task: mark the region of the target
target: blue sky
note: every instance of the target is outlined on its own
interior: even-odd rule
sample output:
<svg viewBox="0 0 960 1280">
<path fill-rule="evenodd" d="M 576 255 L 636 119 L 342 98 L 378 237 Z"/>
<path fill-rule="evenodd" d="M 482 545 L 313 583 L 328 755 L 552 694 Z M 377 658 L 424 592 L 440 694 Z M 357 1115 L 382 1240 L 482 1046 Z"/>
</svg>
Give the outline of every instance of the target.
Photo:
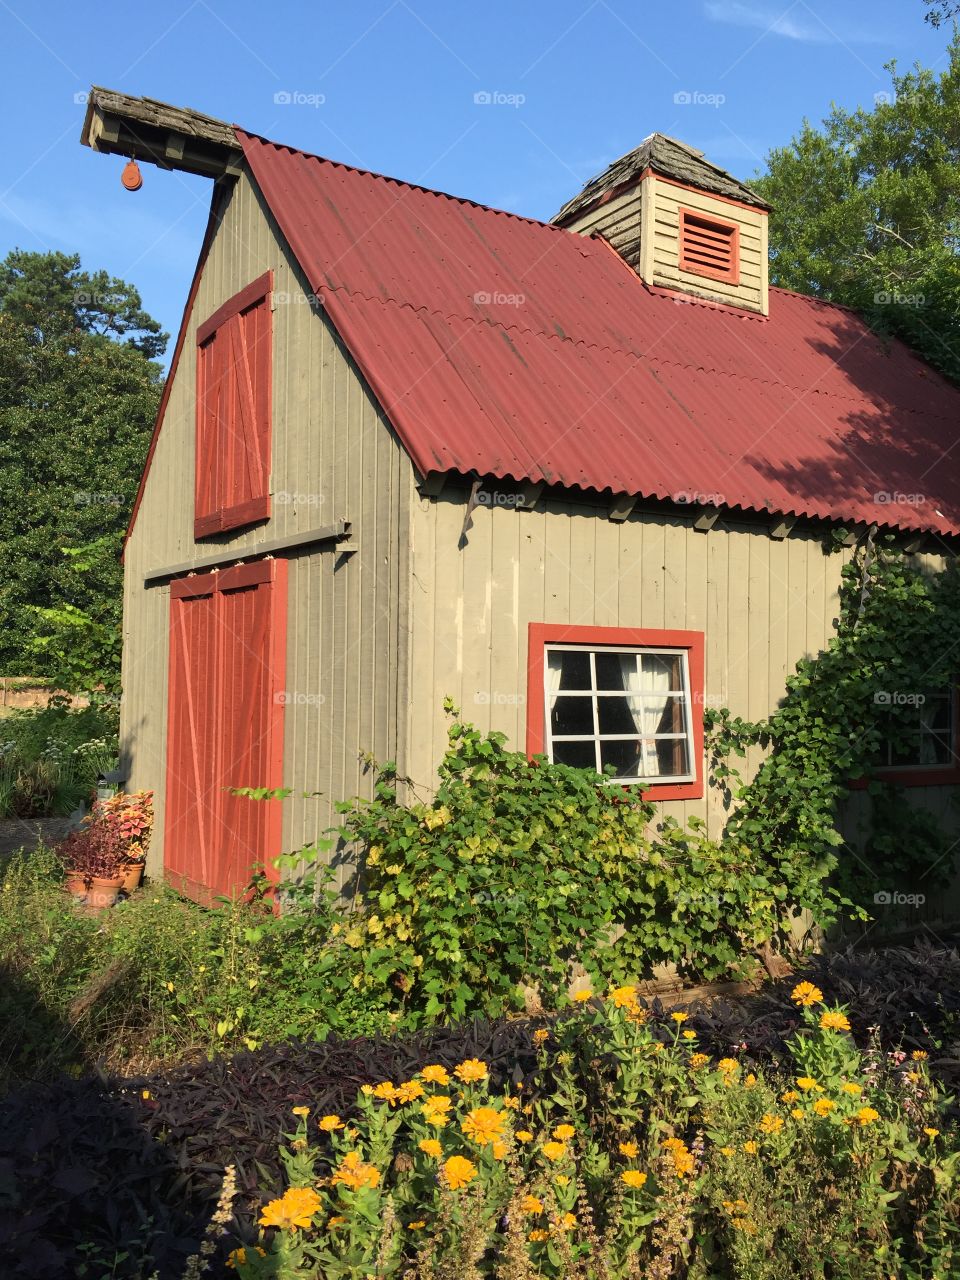
<svg viewBox="0 0 960 1280">
<path fill-rule="evenodd" d="M 672 6 L 633 0 L 483 0 L 352 0 L 337 4 L 288 0 L 175 0 L 152 6 L 109 0 L 90 4 L 0 0 L 0 27 L 8 71 L 0 87 L 7 124 L 0 184 L 0 256 L 12 248 L 77 250 L 88 268 L 104 268 L 137 284 L 148 310 L 175 334 L 202 236 L 211 185 L 204 179 L 144 167 L 144 186 L 133 195 L 120 188 L 121 159 L 96 155 L 79 145 L 84 91 L 93 83 L 196 108 L 282 142 L 534 217 L 547 219 L 593 174 L 655 129 L 682 138 L 742 178 L 756 172 L 770 148 L 786 144 L 806 117 L 817 123 L 835 101 L 844 106 L 868 105 L 889 87 L 886 61 L 944 68 L 948 34 L 925 25 L 921 0 L 779 0 L 676 0 Z"/>
</svg>

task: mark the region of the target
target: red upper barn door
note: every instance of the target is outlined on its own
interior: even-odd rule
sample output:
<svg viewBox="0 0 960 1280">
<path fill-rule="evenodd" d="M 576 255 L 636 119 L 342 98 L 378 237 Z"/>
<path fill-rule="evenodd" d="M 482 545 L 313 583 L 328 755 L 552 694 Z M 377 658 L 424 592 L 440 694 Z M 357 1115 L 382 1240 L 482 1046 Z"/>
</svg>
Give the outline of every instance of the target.
<svg viewBox="0 0 960 1280">
<path fill-rule="evenodd" d="M 199 900 L 240 893 L 248 883 L 254 863 L 266 863 L 280 852 L 280 807 L 277 801 L 256 801 L 231 795 L 231 787 L 280 787 L 282 780 L 283 689 L 285 663 L 286 561 L 263 561 L 175 582 L 171 586 L 170 669 L 165 844 L 166 873 L 174 885 Z"/>
</svg>

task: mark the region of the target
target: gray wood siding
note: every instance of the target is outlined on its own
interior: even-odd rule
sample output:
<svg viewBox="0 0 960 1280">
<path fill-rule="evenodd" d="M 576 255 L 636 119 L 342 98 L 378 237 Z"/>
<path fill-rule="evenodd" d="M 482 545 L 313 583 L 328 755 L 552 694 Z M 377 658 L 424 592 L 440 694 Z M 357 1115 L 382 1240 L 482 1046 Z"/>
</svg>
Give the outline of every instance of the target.
<svg viewBox="0 0 960 1280">
<path fill-rule="evenodd" d="M 784 695 L 786 679 L 802 656 L 815 656 L 829 642 L 837 613 L 840 571 L 851 552 L 824 553 L 822 540 L 799 529 L 784 540 L 771 539 L 761 528 L 720 522 L 709 534 L 693 531 L 690 521 L 636 513 L 622 524 L 606 519 L 606 509 L 549 501 L 528 512 L 490 504 L 478 506 L 466 548 L 458 549 L 463 501 L 443 495 L 437 500 L 417 499 L 413 520 L 410 708 L 417 727 L 409 748 L 408 769 L 415 784 L 429 789 L 445 746 L 447 721 L 440 706 L 445 694 L 455 699 L 468 719 L 482 728 L 503 731 L 516 749 L 526 747 L 526 700 L 543 694 L 527 688 L 527 635 L 529 622 L 703 631 L 705 638 L 705 703 L 753 720 L 769 715 Z M 682 822 L 694 814 L 706 818 L 711 835 L 719 835 L 725 819 L 717 791 L 707 788 L 703 800 L 665 802 L 659 807 Z M 915 788 L 909 802 L 933 808 L 950 828 L 958 826 L 949 788 Z M 853 816 L 864 801 L 852 796 L 848 829 L 852 840 L 859 837 Z M 754 750 L 743 766 L 748 777 L 762 757 Z M 960 896 L 954 896 L 954 916 L 960 919 Z"/>
<path fill-rule="evenodd" d="M 284 779 L 296 792 L 284 805 L 284 849 L 296 849 L 331 824 L 331 802 L 368 787 L 358 757 L 367 750 L 386 760 L 398 756 L 399 688 L 404 679 L 400 602 L 406 580 L 406 525 L 413 483 L 411 465 L 324 314 L 309 298 L 309 290 L 253 184 L 244 176 L 226 196 L 199 289 L 136 525 L 126 550 L 122 738 L 128 785 L 157 791 L 157 828 L 149 866 L 154 875 L 162 865 L 169 587 L 143 588 L 144 573 L 223 549 L 240 553 L 263 541 L 327 525 L 339 518 L 351 520 L 357 551 L 350 555 L 328 550 L 293 555 L 290 565 Z M 196 327 L 234 293 L 269 268 L 274 271 L 272 516 L 268 523 L 224 539 L 195 543 L 193 535 Z M 303 800 L 302 791 L 322 791 L 321 800 Z"/>
</svg>

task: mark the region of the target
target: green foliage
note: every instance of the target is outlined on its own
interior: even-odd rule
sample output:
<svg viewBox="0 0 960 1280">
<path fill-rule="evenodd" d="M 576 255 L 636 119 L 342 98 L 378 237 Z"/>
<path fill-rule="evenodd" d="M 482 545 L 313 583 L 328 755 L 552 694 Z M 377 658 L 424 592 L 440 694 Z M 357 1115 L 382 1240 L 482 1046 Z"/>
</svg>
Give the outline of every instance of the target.
<svg viewBox="0 0 960 1280">
<path fill-rule="evenodd" d="M 99 1059 L 116 1068 L 200 1053 L 228 1052 L 297 1038 L 322 1039 L 332 1030 L 350 1034 L 373 1034 L 393 1027 L 387 1011 L 359 993 L 353 982 L 358 967 L 351 950 L 338 939 L 336 895 L 319 889 L 312 909 L 276 915 L 264 900 L 225 902 L 212 911 L 183 900 L 167 888 L 149 886 L 102 915 L 87 915 L 63 892 L 63 864 L 54 851 L 41 849 L 14 856 L 1 871 L 0 907 L 0 1082 L 46 1075 Z"/>
<path fill-rule="evenodd" d="M 955 36 L 948 49 L 949 65 L 941 75 L 921 68 L 900 75 L 891 63 L 891 89 L 871 110 L 834 108 L 819 130 L 806 123 L 790 145 L 770 153 L 766 173 L 753 183 L 770 204 L 771 282 L 856 308 L 879 333 L 901 337 L 938 368 L 955 379 L 960 378 L 960 254 L 960 40 Z"/>
<path fill-rule="evenodd" d="M 118 753 L 116 699 L 95 696 L 86 707 L 73 708 L 65 697 L 52 697 L 45 709 L 15 711 L 0 721 L 0 817 L 38 817 L 72 814 L 81 804 L 90 805 L 99 775 L 115 767 Z"/>
<path fill-rule="evenodd" d="M 142 310 L 135 289 L 100 273 L 86 275 L 72 256 L 13 252 L 0 266 L 0 549 L 5 567 L 0 592 L 0 671 L 53 677 L 70 691 L 84 691 L 102 682 L 115 687 L 118 669 L 121 586 L 120 543 L 141 472 L 160 393 L 161 370 L 151 357 L 161 354 L 167 338 Z"/>
<path fill-rule="evenodd" d="M 894 796 L 874 774 L 888 744 L 905 746 L 918 726 L 925 696 L 950 687 L 955 677 L 954 637 L 960 621 L 960 574 L 954 564 L 936 575 L 911 566 L 887 538 L 875 548 L 869 543 L 843 571 L 838 629 L 821 655 L 799 662 L 780 707 L 763 723 L 750 724 L 723 711 L 706 713 L 716 776 L 735 803 L 723 839 L 748 845 L 780 893 L 776 937 L 788 946 L 796 902 L 802 901 L 821 927 L 830 926 L 846 909 L 865 919 L 864 894 L 876 884 L 888 888 L 924 877 L 928 886 L 950 871 L 944 838 L 929 815 L 919 816 L 898 793 Z M 851 781 L 868 779 L 875 807 L 870 866 L 854 860 L 839 825 Z M 728 761 L 757 743 L 768 751 L 754 778 L 746 785 Z M 900 809 L 896 833 L 885 827 L 894 804 Z"/>
</svg>

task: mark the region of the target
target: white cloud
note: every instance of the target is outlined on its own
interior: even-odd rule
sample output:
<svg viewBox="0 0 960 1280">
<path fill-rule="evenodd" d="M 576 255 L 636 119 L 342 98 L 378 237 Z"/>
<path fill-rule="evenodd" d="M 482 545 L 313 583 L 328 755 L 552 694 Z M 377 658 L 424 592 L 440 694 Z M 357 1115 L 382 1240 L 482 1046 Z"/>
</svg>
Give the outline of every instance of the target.
<svg viewBox="0 0 960 1280">
<path fill-rule="evenodd" d="M 760 6 L 744 3 L 740 0 L 707 0 L 704 7 L 707 18 L 717 22 L 756 29 L 766 34 L 777 35 L 787 39 L 808 43 L 876 42 L 885 39 L 879 32 L 865 28 L 852 29 L 841 26 L 839 29 L 822 21 L 805 3 L 795 3 L 784 9 L 779 6 Z"/>
</svg>

